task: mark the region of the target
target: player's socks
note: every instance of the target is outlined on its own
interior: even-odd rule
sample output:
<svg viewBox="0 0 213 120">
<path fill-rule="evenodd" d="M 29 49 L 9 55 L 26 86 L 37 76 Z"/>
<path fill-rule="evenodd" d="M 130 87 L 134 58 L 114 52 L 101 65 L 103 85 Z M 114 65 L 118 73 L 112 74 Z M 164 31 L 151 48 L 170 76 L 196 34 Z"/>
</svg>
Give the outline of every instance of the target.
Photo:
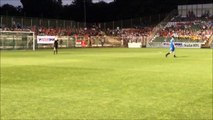
<svg viewBox="0 0 213 120">
<path fill-rule="evenodd" d="M 165 56 L 167 57 L 170 53 L 167 53 Z"/>
</svg>

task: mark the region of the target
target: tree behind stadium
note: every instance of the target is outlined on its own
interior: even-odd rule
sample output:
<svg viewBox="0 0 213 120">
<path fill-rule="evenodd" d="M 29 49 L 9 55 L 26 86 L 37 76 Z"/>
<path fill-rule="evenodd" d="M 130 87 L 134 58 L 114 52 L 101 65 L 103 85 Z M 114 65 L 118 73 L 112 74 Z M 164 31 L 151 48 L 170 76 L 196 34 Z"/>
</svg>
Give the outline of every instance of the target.
<svg viewBox="0 0 213 120">
<path fill-rule="evenodd" d="M 62 6 L 62 0 L 20 0 L 23 6 L 23 10 L 24 10 L 26 15 L 28 16 L 37 17 L 47 17 L 47 16 L 51 18 L 57 18 L 59 16 Z"/>
</svg>

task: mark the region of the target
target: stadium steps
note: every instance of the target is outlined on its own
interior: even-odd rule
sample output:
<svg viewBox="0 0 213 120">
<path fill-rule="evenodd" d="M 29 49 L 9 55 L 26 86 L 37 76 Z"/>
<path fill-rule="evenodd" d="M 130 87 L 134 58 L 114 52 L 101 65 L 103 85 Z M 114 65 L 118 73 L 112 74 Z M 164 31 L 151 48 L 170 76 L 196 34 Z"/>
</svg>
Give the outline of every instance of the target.
<svg viewBox="0 0 213 120">
<path fill-rule="evenodd" d="M 204 44 L 202 44 L 201 48 L 210 48 L 212 43 L 213 43 L 213 34 L 212 34 L 208 41 Z"/>
<path fill-rule="evenodd" d="M 208 45 L 210 46 L 213 42 L 213 34 L 212 34 L 208 41 Z"/>
<path fill-rule="evenodd" d="M 170 20 L 171 22 L 171 19 L 175 17 L 176 15 L 177 17 L 178 11 L 175 9 L 171 11 L 167 16 L 167 17 L 164 18 L 159 24 L 154 27 L 152 31 L 149 39 L 148 40 L 148 41 L 152 41 L 155 37 L 157 33 L 165 27 Z"/>
</svg>

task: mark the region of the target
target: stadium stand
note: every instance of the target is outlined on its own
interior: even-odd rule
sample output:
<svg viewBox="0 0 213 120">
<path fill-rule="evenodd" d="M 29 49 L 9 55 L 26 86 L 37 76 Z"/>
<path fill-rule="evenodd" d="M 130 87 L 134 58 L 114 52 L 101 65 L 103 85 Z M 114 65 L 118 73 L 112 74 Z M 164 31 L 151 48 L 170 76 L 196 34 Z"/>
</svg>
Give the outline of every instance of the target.
<svg viewBox="0 0 213 120">
<path fill-rule="evenodd" d="M 154 39 L 150 40 L 153 42 L 168 42 L 168 41 L 172 34 L 173 35 L 176 37 L 176 42 L 198 42 L 203 43 L 205 47 L 210 47 L 210 45 L 212 42 L 211 37 L 213 33 L 213 15 L 210 15 L 210 8 L 208 11 L 208 8 L 209 4 L 204 4 L 202 8 L 202 9 L 197 9 L 195 9 L 199 7 L 192 7 L 196 5 L 179 6 L 178 8 L 183 8 L 183 9 L 179 9 L 179 13 L 175 16 L 173 16 L 171 20 L 161 27 L 157 27 L 159 28 L 156 33 Z M 206 11 L 202 10 L 203 9 L 206 9 L 204 10 Z M 184 13 L 183 10 L 185 10 L 185 11 Z M 188 12 L 187 9 L 185 9 L 188 8 Z M 183 12 L 184 14 L 184 15 L 182 14 Z M 204 7 L 207 6 L 206 8 Z M 195 13 L 196 11 L 196 15 Z"/>
<path fill-rule="evenodd" d="M 167 42 L 173 34 L 176 38 L 176 42 L 195 42 L 204 44 L 206 46 L 210 46 L 212 42 L 213 26 L 213 16 L 207 10 L 200 15 L 194 13 L 195 10 L 189 10 L 184 12 L 180 9 L 179 11 L 175 10 L 171 11 L 171 13 L 166 16 L 163 21 L 159 22 L 157 24 L 149 24 L 143 21 L 149 21 L 151 22 L 151 18 L 145 19 L 140 18 L 138 19 L 125 20 L 118 22 L 115 21 L 107 23 L 94 23 L 88 24 L 88 28 L 85 28 L 83 23 L 73 21 L 61 20 L 44 19 L 32 18 L 12 17 L 6 16 L 1 16 L 1 23 L 0 27 L 1 31 L 18 31 L 33 32 L 37 36 L 59 36 L 60 39 L 67 42 L 63 42 L 65 48 L 66 47 L 74 47 L 75 41 L 78 40 L 84 40 L 88 47 L 93 47 L 101 46 L 102 42 L 100 41 L 104 41 L 106 46 L 128 47 L 128 43 L 142 43 L 142 46 L 146 46 L 147 43 L 154 42 L 160 42 L 158 43 Z M 184 13 L 184 15 L 180 15 L 180 11 Z M 68 45 L 72 43 L 71 46 Z M 68 41 L 72 40 L 72 42 Z"/>
</svg>

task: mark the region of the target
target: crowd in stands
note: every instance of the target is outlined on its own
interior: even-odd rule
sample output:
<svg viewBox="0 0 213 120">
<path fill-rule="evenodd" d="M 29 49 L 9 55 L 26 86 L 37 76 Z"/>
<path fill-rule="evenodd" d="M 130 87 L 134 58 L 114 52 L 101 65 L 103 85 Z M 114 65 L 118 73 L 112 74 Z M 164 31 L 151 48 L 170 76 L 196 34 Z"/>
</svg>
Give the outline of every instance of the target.
<svg viewBox="0 0 213 120">
<path fill-rule="evenodd" d="M 177 38 L 182 39 L 187 39 L 198 42 L 208 41 L 208 40 L 211 36 L 213 33 L 213 16 L 210 16 L 208 11 L 200 17 L 195 16 L 195 14 L 191 11 L 189 11 L 186 17 L 177 16 L 175 17 L 169 22 L 167 24 L 164 28 L 158 31 L 157 36 L 166 38 L 172 35 L 173 35 Z"/>
<path fill-rule="evenodd" d="M 164 29 L 160 30 L 158 34 L 161 37 L 167 37 L 173 34 L 176 37 L 182 39 L 189 39 L 198 41 L 201 40 L 207 41 L 209 38 L 213 33 L 213 26 L 211 21 L 193 21 L 189 22 L 169 22 Z"/>
<path fill-rule="evenodd" d="M 90 36 L 94 36 L 99 35 L 101 31 L 99 29 L 91 28 L 78 28 L 80 29 L 72 28 L 52 28 L 42 27 L 38 27 L 34 26 L 36 27 L 31 28 L 31 31 L 33 31 L 38 35 L 48 35 L 52 36 L 56 35 L 61 36 L 69 36 L 76 35 L 76 34 L 80 36 L 88 35 Z"/>
<path fill-rule="evenodd" d="M 35 32 L 36 35 L 46 35 L 53 36 L 57 35 L 64 36 L 69 36 L 77 34 L 79 35 L 83 35 L 88 34 L 92 36 L 98 35 L 100 33 L 100 29 L 97 29 L 97 27 L 85 28 L 78 28 L 74 27 L 76 28 L 66 27 L 55 27 L 49 26 L 49 27 L 41 25 L 28 26 L 22 25 L 18 22 L 14 21 L 12 21 L 11 25 L 9 24 L 10 25 L 1 24 L 0 26 L 0 30 L 3 31 L 22 31 L 31 32 L 29 31 Z"/>
<path fill-rule="evenodd" d="M 54 35 L 63 36 L 70 36 L 74 35 L 85 36 L 83 35 L 92 36 L 104 36 L 102 35 L 114 36 L 122 38 L 125 42 L 140 42 L 144 37 L 148 37 L 152 34 L 154 26 L 145 27 L 139 28 L 123 28 L 123 29 L 118 27 L 115 29 L 110 29 L 102 30 L 97 26 L 93 26 L 89 28 L 77 28 L 79 29 L 73 28 L 62 28 L 38 26 L 22 26 L 22 25 L 18 23 L 14 22 L 12 22 L 12 26 L 10 27 L 1 26 L 1 30 L 8 31 L 31 31 L 35 32 L 36 35 L 43 35 L 56 36 Z M 158 37 L 167 37 L 173 35 L 178 38 L 183 39 L 189 39 L 197 41 L 204 40 L 202 41 L 207 41 L 209 38 L 213 33 L 213 22 L 212 17 L 211 15 L 210 17 L 208 12 L 200 17 L 201 18 L 196 17 L 192 11 L 188 11 L 187 17 L 183 18 L 179 16 L 174 17 L 171 21 L 172 22 L 168 22 L 166 26 L 158 31 L 157 34 Z"/>
<path fill-rule="evenodd" d="M 137 29 L 133 28 L 127 29 L 123 29 L 120 34 L 119 36 L 123 38 L 124 42 L 125 41 L 133 43 L 132 42 L 138 43 L 136 42 L 141 42 L 151 35 L 151 34 L 153 27 L 143 27 L 145 28 Z"/>
<path fill-rule="evenodd" d="M 131 37 L 131 38 L 139 36 L 144 36 L 150 34 L 152 27 L 144 27 L 139 29 L 135 28 L 121 29 L 118 27 L 115 29 L 111 29 L 107 28 L 106 30 L 100 29 L 99 27 L 95 26 L 93 26 L 89 28 L 78 28 L 80 29 L 72 28 L 59 28 L 53 27 L 35 26 L 30 27 L 28 26 L 22 26 L 13 24 L 12 27 L 1 27 L 2 30 L 7 31 L 31 31 L 35 32 L 36 35 L 40 35 L 45 36 L 43 35 L 56 36 L 54 35 L 63 36 L 69 36 L 76 35 L 76 34 L 80 36 L 88 35 L 89 36 L 101 36 L 105 35 L 112 36 L 127 37 Z"/>
</svg>

